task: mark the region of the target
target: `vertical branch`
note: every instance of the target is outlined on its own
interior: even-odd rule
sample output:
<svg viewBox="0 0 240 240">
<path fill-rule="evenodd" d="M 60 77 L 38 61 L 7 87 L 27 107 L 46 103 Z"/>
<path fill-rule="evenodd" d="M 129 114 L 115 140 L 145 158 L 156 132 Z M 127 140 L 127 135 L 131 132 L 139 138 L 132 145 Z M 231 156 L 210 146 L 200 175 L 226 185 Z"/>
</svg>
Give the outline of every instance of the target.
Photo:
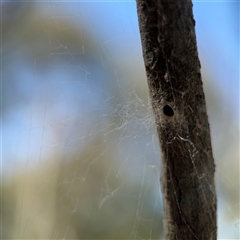
<svg viewBox="0 0 240 240">
<path fill-rule="evenodd" d="M 137 0 L 137 5 L 144 60 L 152 105 L 155 116 L 157 129 L 162 155 L 162 184 L 164 196 L 166 229 L 166 239 L 196 239 L 205 240 L 217 238 L 216 208 L 216 199 L 214 179 L 215 168 L 211 144 L 210 133 L 200 70 L 200 62 L 198 56 L 195 29 L 195 22 L 193 17 L 191 0 Z"/>
</svg>

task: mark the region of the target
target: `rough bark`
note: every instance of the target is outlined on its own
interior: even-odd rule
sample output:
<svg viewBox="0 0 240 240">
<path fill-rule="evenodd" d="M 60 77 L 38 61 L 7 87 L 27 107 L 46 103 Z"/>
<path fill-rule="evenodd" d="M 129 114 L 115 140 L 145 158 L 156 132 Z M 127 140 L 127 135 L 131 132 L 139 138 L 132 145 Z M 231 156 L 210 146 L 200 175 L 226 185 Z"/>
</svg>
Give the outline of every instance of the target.
<svg viewBox="0 0 240 240">
<path fill-rule="evenodd" d="M 196 239 L 205 240 L 217 238 L 216 208 L 216 199 L 214 178 L 215 166 L 212 151 L 210 133 L 200 70 L 200 62 L 198 56 L 195 29 L 195 22 L 193 17 L 191 0 L 137 0 L 138 15 L 144 60 L 152 105 L 155 116 L 156 124 L 162 155 L 162 185 L 164 197 L 166 234 L 166 239 Z"/>
</svg>

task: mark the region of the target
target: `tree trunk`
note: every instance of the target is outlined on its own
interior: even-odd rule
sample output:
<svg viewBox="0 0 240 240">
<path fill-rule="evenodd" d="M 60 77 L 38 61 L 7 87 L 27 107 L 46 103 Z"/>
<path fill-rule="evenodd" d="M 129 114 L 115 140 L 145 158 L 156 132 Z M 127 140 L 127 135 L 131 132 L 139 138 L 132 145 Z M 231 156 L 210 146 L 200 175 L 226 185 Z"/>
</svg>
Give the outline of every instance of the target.
<svg viewBox="0 0 240 240">
<path fill-rule="evenodd" d="M 166 234 L 166 239 L 182 239 L 187 240 L 194 239 L 205 240 L 217 238 L 216 208 L 216 199 L 214 178 L 215 166 L 212 151 L 210 133 L 200 70 L 200 62 L 198 56 L 195 31 L 195 22 L 193 17 L 191 0 L 137 0 L 138 16 L 142 43 L 143 53 L 151 100 L 156 122 L 157 129 L 162 155 L 162 185 L 164 197 Z"/>
</svg>

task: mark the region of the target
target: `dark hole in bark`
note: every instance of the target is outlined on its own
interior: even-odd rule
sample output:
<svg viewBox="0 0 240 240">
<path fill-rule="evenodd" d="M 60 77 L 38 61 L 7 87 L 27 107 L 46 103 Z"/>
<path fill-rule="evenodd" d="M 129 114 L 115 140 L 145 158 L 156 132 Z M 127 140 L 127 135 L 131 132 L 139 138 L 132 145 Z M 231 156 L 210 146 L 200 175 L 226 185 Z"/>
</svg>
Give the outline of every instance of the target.
<svg viewBox="0 0 240 240">
<path fill-rule="evenodd" d="M 163 109 L 163 113 L 168 116 L 170 116 L 170 117 L 174 115 L 174 111 L 173 110 L 169 105 L 165 105 Z"/>
</svg>

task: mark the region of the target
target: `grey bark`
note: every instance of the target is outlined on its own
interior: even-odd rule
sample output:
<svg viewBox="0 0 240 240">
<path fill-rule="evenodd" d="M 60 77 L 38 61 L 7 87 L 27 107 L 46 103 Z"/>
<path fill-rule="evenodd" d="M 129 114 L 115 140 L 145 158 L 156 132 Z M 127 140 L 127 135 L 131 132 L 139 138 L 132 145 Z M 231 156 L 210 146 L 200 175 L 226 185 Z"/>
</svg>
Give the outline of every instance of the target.
<svg viewBox="0 0 240 240">
<path fill-rule="evenodd" d="M 164 195 L 166 235 L 166 239 L 197 239 L 204 240 L 217 238 L 216 207 L 216 198 L 214 178 L 215 166 L 212 151 L 208 120 L 200 70 L 200 62 L 198 56 L 195 29 L 195 21 L 193 17 L 191 0 L 137 0 L 137 7 L 143 54 L 150 93 L 162 155 L 162 186 Z"/>
</svg>

